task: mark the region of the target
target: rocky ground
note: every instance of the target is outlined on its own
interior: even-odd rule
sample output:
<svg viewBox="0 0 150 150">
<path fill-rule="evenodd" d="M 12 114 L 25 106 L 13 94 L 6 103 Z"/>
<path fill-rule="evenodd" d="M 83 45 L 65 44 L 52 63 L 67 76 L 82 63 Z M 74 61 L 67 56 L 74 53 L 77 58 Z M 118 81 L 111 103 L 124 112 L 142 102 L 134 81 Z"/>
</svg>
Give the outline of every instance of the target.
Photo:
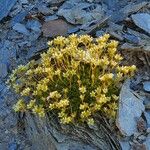
<svg viewBox="0 0 150 150">
<path fill-rule="evenodd" d="M 71 0 L 5 0 L 1 0 L 0 3 L 0 150 L 22 150 L 30 150 L 31 143 L 26 136 L 24 125 L 20 120 L 21 117 L 19 117 L 13 112 L 12 107 L 15 102 L 16 102 L 17 98 L 14 93 L 7 88 L 5 82 L 11 72 L 17 65 L 25 63 L 32 59 L 37 59 L 40 53 L 46 50 L 47 46 L 47 41 L 58 35 L 62 35 L 65 36 L 72 33 L 83 34 L 89 34 L 95 37 L 101 36 L 106 32 L 110 34 L 113 39 L 120 41 L 119 51 L 125 56 L 125 63 L 130 63 L 135 64 L 139 67 L 139 72 L 131 83 L 126 82 L 123 87 L 120 96 L 120 106 L 117 121 L 117 125 L 120 131 L 120 142 L 123 150 L 127 150 L 131 149 L 136 150 L 150 150 L 150 77 L 149 72 L 150 62 L 149 58 L 150 44 L 150 4 L 149 0 Z"/>
</svg>

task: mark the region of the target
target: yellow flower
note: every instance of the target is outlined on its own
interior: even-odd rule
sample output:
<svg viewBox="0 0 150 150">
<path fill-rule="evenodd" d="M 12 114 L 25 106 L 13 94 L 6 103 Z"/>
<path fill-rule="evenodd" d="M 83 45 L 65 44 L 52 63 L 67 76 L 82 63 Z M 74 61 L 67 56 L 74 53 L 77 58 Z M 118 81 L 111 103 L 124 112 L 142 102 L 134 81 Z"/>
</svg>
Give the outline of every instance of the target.
<svg viewBox="0 0 150 150">
<path fill-rule="evenodd" d="M 24 100 L 23 99 L 19 99 L 17 103 L 13 106 L 14 111 L 18 112 L 19 111 L 25 111 L 26 106 Z"/>
<path fill-rule="evenodd" d="M 91 97 L 95 97 L 95 91 L 92 91 L 90 94 Z"/>
<path fill-rule="evenodd" d="M 69 104 L 69 100 L 67 99 L 64 99 L 60 100 L 57 104 L 58 109 L 59 108 L 63 108 L 68 106 Z"/>
<path fill-rule="evenodd" d="M 79 90 L 83 95 L 86 91 L 86 87 L 85 86 L 81 86 L 79 89 Z"/>
<path fill-rule="evenodd" d="M 84 104 L 80 104 L 80 109 L 83 110 L 88 108 L 89 107 L 87 103 L 82 103 Z"/>
<path fill-rule="evenodd" d="M 31 100 L 27 105 L 27 109 L 30 109 L 34 107 L 36 100 Z"/>
<path fill-rule="evenodd" d="M 30 88 L 28 88 L 30 87 L 26 88 L 21 92 L 21 96 L 28 96 L 30 93 Z"/>
<path fill-rule="evenodd" d="M 112 73 L 108 73 L 110 74 L 106 74 L 99 78 L 101 81 L 105 81 L 112 80 L 114 76 Z"/>
<path fill-rule="evenodd" d="M 52 91 L 54 92 L 50 92 L 48 99 L 50 98 L 54 99 L 58 99 L 62 96 L 61 95 L 58 91 Z"/>
<path fill-rule="evenodd" d="M 90 115 L 91 117 L 91 112 L 88 110 L 84 111 L 82 111 L 81 114 L 81 119 L 85 119 L 89 117 Z"/>
<path fill-rule="evenodd" d="M 89 126 L 90 125 L 94 125 L 94 119 L 93 118 L 89 118 L 87 122 Z"/>
</svg>

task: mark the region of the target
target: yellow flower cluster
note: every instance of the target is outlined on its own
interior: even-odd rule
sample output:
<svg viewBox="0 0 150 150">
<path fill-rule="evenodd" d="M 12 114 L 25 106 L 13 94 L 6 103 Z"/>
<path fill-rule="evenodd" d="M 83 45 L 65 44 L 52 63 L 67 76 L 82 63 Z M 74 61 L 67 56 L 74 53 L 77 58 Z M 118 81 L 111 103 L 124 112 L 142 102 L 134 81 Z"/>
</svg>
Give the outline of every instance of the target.
<svg viewBox="0 0 150 150">
<path fill-rule="evenodd" d="M 107 34 L 101 37 L 94 39 L 88 35 L 84 35 L 78 36 L 73 34 L 68 37 L 62 37 L 60 36 L 49 42 L 48 41 L 49 48 L 46 53 L 41 54 L 41 59 L 37 61 L 31 61 L 26 65 L 22 65 L 15 69 L 11 75 L 9 81 L 10 84 L 15 91 L 20 94 L 21 99 L 17 103 L 14 107 L 15 111 L 22 111 L 29 110 L 43 118 L 47 112 L 52 111 L 56 113 L 60 119 L 60 122 L 65 124 L 72 123 L 86 122 L 89 124 L 94 124 L 94 115 L 98 112 L 110 118 L 115 117 L 116 111 L 118 107 L 118 102 L 119 88 L 123 80 L 133 75 L 136 69 L 135 65 L 131 66 L 121 66 L 119 62 L 123 59 L 121 55 L 117 53 L 118 42 L 113 40 L 109 40 L 109 35 Z"/>
</svg>

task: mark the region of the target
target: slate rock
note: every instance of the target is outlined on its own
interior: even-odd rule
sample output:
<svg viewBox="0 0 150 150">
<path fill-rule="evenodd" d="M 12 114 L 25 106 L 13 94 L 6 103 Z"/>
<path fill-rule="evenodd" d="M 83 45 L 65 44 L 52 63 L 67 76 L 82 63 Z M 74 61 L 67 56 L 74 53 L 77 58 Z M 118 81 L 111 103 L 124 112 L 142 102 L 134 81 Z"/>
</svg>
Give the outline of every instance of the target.
<svg viewBox="0 0 150 150">
<path fill-rule="evenodd" d="M 53 4 L 57 5 L 65 1 L 66 0 L 43 0 L 47 3 L 51 4 L 55 5 Z"/>
<path fill-rule="evenodd" d="M 27 28 L 32 30 L 36 32 L 41 32 L 41 27 L 42 27 L 41 23 L 37 20 L 35 20 L 31 19 L 33 20 L 28 20 L 27 24 L 26 25 Z"/>
<path fill-rule="evenodd" d="M 127 42 L 137 44 L 141 43 L 140 42 L 140 37 L 138 37 L 134 35 L 128 34 L 124 34 L 123 36 Z"/>
<path fill-rule="evenodd" d="M 150 81 L 144 81 L 143 84 L 143 88 L 146 92 L 150 92 Z"/>
<path fill-rule="evenodd" d="M 45 5 L 41 4 L 42 5 L 38 6 L 38 12 L 42 13 L 43 15 L 47 15 L 54 14 L 54 11 Z"/>
<path fill-rule="evenodd" d="M 150 111 L 145 111 L 144 113 L 145 119 L 146 117 L 147 127 L 150 128 Z"/>
<path fill-rule="evenodd" d="M 125 141 L 121 140 L 120 142 L 119 140 L 122 150 L 130 150 L 131 149 L 129 143 L 129 141 Z"/>
<path fill-rule="evenodd" d="M 29 3 L 28 0 L 19 0 L 20 3 L 24 5 L 24 4 L 28 4 Z"/>
<path fill-rule="evenodd" d="M 150 137 L 149 135 L 144 143 L 146 147 L 146 150 L 150 150 Z"/>
<path fill-rule="evenodd" d="M 61 36 L 65 36 L 70 28 L 73 26 L 69 24 L 68 23 L 61 19 L 57 19 L 59 20 L 55 20 L 49 21 L 44 23 L 42 27 L 43 36 L 46 37 L 55 37 L 61 35 Z"/>
<path fill-rule="evenodd" d="M 48 22 L 49 21 L 58 19 L 58 16 L 56 15 L 52 15 L 48 16 L 45 16 L 45 22 Z"/>
<path fill-rule="evenodd" d="M 136 132 L 137 132 L 137 121 L 140 117 L 142 113 L 144 110 L 143 100 L 136 97 L 132 92 L 133 92 L 130 88 L 130 82 L 128 79 L 123 85 L 120 94 L 119 107 L 117 119 L 116 123 L 119 129 L 123 135 L 130 136 Z"/>
<path fill-rule="evenodd" d="M 0 43 L 0 62 L 6 64 L 8 66 L 13 63 L 11 62 L 16 59 L 16 48 L 13 42 L 8 41 L 10 40 L 5 40 L 5 41 Z"/>
<path fill-rule="evenodd" d="M 25 25 L 24 25 L 20 23 L 16 23 L 13 27 L 13 29 L 19 33 L 26 35 L 29 35 L 29 31 L 26 29 Z"/>
<path fill-rule="evenodd" d="M 70 0 L 72 1 L 67 1 L 59 8 L 58 13 L 59 16 L 63 16 L 69 23 L 76 24 L 85 24 L 94 20 L 98 20 L 103 18 L 104 14 L 104 10 L 102 6 L 99 4 L 93 4 L 92 2 L 92 4 L 84 2 L 77 0 L 74 1 Z"/>
<path fill-rule="evenodd" d="M 11 26 L 13 26 L 17 23 L 21 23 L 25 18 L 33 7 L 33 6 L 34 5 L 30 6 L 26 9 L 28 10 L 24 10 L 17 14 L 16 16 L 12 18 L 11 22 Z"/>
<path fill-rule="evenodd" d="M 3 63 L 0 63 L 0 78 L 5 78 L 7 75 L 8 74 L 7 69 L 7 65 Z"/>
<path fill-rule="evenodd" d="M 139 14 L 135 14 L 131 16 L 132 18 L 132 19 L 137 26 L 150 34 L 150 14 L 146 13 L 137 13 Z"/>
<path fill-rule="evenodd" d="M 13 142 L 9 144 L 8 149 L 9 150 L 17 150 L 17 144 L 14 142 Z"/>
<path fill-rule="evenodd" d="M 9 14 L 9 13 L 11 9 L 15 4 L 17 1 L 18 0 L 0 0 L 0 21 Z"/>
<path fill-rule="evenodd" d="M 137 122 L 137 130 L 141 133 L 145 131 L 146 129 L 146 124 L 145 120 L 141 117 L 140 117 Z"/>
</svg>

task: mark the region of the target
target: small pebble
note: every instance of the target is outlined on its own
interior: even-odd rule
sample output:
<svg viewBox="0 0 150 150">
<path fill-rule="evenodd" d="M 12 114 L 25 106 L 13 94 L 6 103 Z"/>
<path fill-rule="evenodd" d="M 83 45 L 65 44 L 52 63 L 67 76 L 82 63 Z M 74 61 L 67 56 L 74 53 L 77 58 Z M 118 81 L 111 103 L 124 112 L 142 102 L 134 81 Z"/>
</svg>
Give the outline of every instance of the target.
<svg viewBox="0 0 150 150">
<path fill-rule="evenodd" d="M 150 92 L 150 81 L 147 81 L 143 82 L 143 88 L 146 92 Z"/>
</svg>

